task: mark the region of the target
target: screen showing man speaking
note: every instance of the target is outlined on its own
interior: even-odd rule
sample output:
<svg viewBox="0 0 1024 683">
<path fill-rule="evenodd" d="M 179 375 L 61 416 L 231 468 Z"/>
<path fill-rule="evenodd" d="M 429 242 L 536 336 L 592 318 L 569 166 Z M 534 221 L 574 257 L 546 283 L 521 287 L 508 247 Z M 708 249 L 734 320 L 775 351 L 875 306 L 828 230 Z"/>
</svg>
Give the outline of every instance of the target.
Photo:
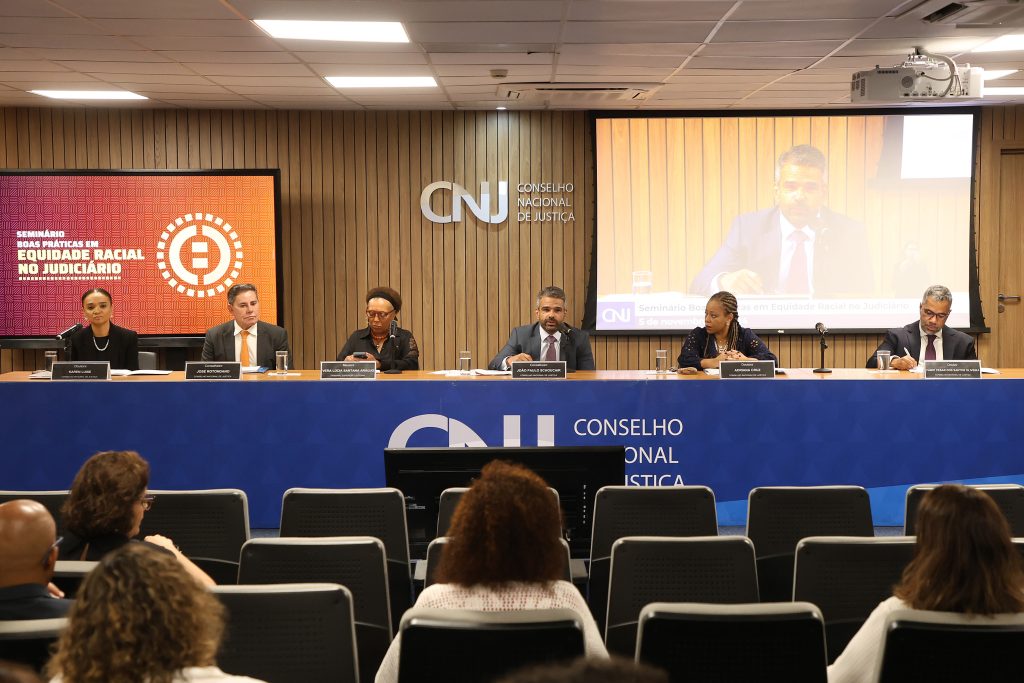
<svg viewBox="0 0 1024 683">
<path fill-rule="evenodd" d="M 597 185 L 597 329 L 602 330 L 686 330 L 703 325 L 704 305 L 711 294 L 726 289 L 737 296 L 744 325 L 756 329 L 788 331 L 811 330 L 821 320 L 832 329 L 863 330 L 896 327 L 916 318 L 922 292 L 931 284 L 945 284 L 957 300 L 948 324 L 967 328 L 974 114 L 945 111 L 937 113 L 766 117 L 597 118 L 596 123 Z"/>
<path fill-rule="evenodd" d="M 276 170 L 246 172 L 220 171 L 209 173 L 167 172 L 84 172 L 4 173 L 0 178 L 0 337 L 50 336 L 82 318 L 80 295 L 91 287 L 101 287 L 112 293 L 116 323 L 146 335 L 197 335 L 225 319 L 226 291 L 235 282 L 251 282 L 258 287 L 265 320 L 277 320 L 276 201 L 280 179 Z"/>
</svg>

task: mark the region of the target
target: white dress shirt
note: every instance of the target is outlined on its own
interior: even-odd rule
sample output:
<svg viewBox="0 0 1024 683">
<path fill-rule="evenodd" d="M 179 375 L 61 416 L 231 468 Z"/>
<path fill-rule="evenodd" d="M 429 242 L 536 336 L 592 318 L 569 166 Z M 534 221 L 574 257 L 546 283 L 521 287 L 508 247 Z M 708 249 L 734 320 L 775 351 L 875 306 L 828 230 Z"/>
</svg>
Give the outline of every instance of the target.
<svg viewBox="0 0 1024 683">
<path fill-rule="evenodd" d="M 549 334 L 542 326 L 538 328 L 540 332 L 541 347 L 539 360 L 545 360 L 548 344 L 547 339 Z M 555 360 L 561 360 L 560 355 L 560 342 L 562 334 L 559 330 L 553 333 L 555 339 L 554 344 Z M 511 370 L 508 361 L 508 356 L 502 362 L 502 370 Z"/>
</svg>

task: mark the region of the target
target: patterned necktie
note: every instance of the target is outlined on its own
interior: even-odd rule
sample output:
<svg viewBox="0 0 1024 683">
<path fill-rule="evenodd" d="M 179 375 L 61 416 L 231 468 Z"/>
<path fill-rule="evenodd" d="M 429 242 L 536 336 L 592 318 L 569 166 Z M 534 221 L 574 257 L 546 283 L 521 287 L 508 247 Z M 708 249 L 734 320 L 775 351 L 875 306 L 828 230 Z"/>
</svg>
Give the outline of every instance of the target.
<svg viewBox="0 0 1024 683">
<path fill-rule="evenodd" d="M 809 294 L 807 253 L 804 244 L 808 237 L 802 231 L 796 230 L 787 238 L 795 244 L 784 287 L 784 293 L 791 294 Z"/>
<path fill-rule="evenodd" d="M 927 335 L 928 342 L 925 353 L 924 360 L 936 360 L 936 350 L 934 346 L 934 341 L 937 335 Z"/>
<path fill-rule="evenodd" d="M 544 355 L 543 360 L 548 361 L 557 361 L 555 345 L 556 339 L 553 335 L 549 335 L 546 340 L 547 346 Z"/>
<path fill-rule="evenodd" d="M 241 346 L 239 359 L 243 367 L 247 367 L 251 366 L 251 362 L 248 340 L 250 333 L 248 330 L 241 330 Z"/>
</svg>

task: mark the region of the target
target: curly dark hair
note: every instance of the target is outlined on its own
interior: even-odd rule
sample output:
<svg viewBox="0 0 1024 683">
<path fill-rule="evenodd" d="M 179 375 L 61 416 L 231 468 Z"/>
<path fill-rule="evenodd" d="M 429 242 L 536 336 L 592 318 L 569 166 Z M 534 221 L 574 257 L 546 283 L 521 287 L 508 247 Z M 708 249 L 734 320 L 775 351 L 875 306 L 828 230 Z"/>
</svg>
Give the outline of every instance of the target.
<svg viewBox="0 0 1024 683">
<path fill-rule="evenodd" d="M 64 683 L 170 683 L 177 672 L 188 666 L 213 666 L 224 628 L 225 609 L 215 596 L 200 585 L 173 556 L 134 542 L 108 554 L 84 580 L 77 592 L 75 603 L 70 612 L 68 626 L 57 642 L 56 651 L 47 668 L 49 675 L 62 677 Z"/>
<path fill-rule="evenodd" d="M 85 462 L 75 477 L 68 497 L 61 509 L 61 515 L 66 528 L 81 539 L 89 539 L 108 534 L 129 534 L 133 525 L 133 505 L 144 493 L 149 483 L 149 464 L 135 451 L 108 451 L 95 454 Z"/>
<path fill-rule="evenodd" d="M 583 657 L 567 662 L 549 663 L 529 666 L 502 677 L 495 683 L 669 683 L 669 677 L 666 671 L 648 664 L 640 663 L 621 657 L 614 656 L 609 659 L 591 659 Z"/>
<path fill-rule="evenodd" d="M 986 615 L 1024 612 L 1024 572 L 1020 555 L 1013 545 L 1008 521 L 993 500 L 984 491 L 960 485 L 941 485 L 923 496 L 918 512 L 916 549 L 914 557 L 904 570 L 900 584 L 895 587 L 894 594 L 914 609 Z"/>
<path fill-rule="evenodd" d="M 525 467 L 505 461 L 496 460 L 487 464 L 456 507 L 448 534 L 450 539 L 444 550 L 438 570 L 438 582 L 468 586 L 479 585 L 496 588 L 509 582 L 549 582 L 562 578 L 566 559 L 564 547 L 560 542 L 561 514 L 555 498 L 543 479 Z"/>
<path fill-rule="evenodd" d="M 372 298 L 381 298 L 389 302 L 394 308 L 395 312 L 399 312 L 402 307 L 402 299 L 400 293 L 395 289 L 385 286 L 379 286 L 371 289 L 366 293 L 365 300 L 368 304 Z"/>
</svg>

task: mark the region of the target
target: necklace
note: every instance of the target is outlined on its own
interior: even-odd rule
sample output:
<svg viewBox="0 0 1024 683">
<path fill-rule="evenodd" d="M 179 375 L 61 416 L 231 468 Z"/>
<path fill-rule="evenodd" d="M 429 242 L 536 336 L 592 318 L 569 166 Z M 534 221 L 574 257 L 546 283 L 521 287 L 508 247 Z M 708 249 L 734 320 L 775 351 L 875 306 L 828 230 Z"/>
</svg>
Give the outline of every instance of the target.
<svg viewBox="0 0 1024 683">
<path fill-rule="evenodd" d="M 108 336 L 106 342 L 102 348 L 97 344 L 96 337 L 93 337 L 92 341 L 96 350 L 102 352 L 106 351 L 109 346 L 110 341 Z"/>
</svg>

